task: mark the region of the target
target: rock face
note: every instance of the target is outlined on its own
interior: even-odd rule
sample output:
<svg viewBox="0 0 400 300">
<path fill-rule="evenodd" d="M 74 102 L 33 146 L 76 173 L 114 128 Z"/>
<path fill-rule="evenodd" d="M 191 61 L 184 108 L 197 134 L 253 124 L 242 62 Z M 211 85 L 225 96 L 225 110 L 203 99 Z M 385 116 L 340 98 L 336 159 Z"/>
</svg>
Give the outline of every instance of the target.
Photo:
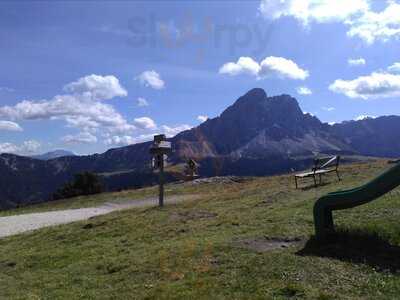
<svg viewBox="0 0 400 300">
<path fill-rule="evenodd" d="M 218 117 L 208 120 L 197 127 L 183 132 L 172 138 L 173 152 L 169 159 L 171 163 L 178 163 L 192 157 L 200 163 L 200 174 L 204 176 L 227 175 L 268 175 L 308 166 L 316 154 L 352 154 L 388 157 L 400 157 L 400 117 L 394 116 L 358 121 L 345 122 L 331 126 L 308 114 L 304 114 L 295 99 L 288 95 L 268 97 L 264 90 L 257 88 L 251 90 L 241 97 Z M 75 174 L 84 171 L 96 172 L 101 175 L 108 191 L 156 183 L 156 177 L 149 168 L 150 156 L 148 152 L 151 142 L 147 142 L 109 150 L 105 153 L 86 156 L 65 156 L 48 160 L 42 160 L 7 154 L 0 155 L 0 208 L 12 207 L 29 203 L 49 200 L 52 193 Z"/>
<path fill-rule="evenodd" d="M 355 151 L 363 155 L 382 157 L 400 157 L 400 116 L 384 116 L 374 119 L 370 118 L 358 121 L 348 121 L 332 126 L 332 132 L 340 137 Z"/>
<path fill-rule="evenodd" d="M 231 158 L 265 158 L 273 156 L 279 156 L 289 158 L 304 155 L 311 155 L 318 152 L 330 153 L 337 152 L 352 152 L 351 148 L 340 138 L 335 136 L 329 129 L 329 125 L 321 123 L 317 118 L 302 112 L 296 100 L 288 95 L 268 97 L 264 90 L 258 88 L 250 91 L 239 99 L 218 117 L 207 121 L 198 127 L 180 134 L 173 139 L 178 145 L 179 156 L 193 156 L 199 158 L 221 156 L 227 156 Z"/>
</svg>

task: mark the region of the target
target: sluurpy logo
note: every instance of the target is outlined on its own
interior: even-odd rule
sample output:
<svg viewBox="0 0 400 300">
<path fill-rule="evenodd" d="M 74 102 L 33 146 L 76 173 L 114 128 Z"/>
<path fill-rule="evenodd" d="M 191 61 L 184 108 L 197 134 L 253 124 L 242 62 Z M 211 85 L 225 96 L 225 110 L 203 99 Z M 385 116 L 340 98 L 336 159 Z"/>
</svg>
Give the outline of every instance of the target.
<svg viewBox="0 0 400 300">
<path fill-rule="evenodd" d="M 133 47 L 138 48 L 146 48 L 144 47 L 176 49 L 187 47 L 197 47 L 200 53 L 207 48 L 223 48 L 231 54 L 235 54 L 240 49 L 247 48 L 252 55 L 262 54 L 267 47 L 273 30 L 273 24 L 261 23 L 256 21 L 252 23 L 238 21 L 233 23 L 222 23 L 211 17 L 199 18 L 194 18 L 191 13 L 186 13 L 181 19 L 173 20 L 169 20 L 159 19 L 154 13 L 147 16 L 134 16 L 128 20 L 127 29 L 123 31 L 128 39 L 128 44 Z"/>
</svg>

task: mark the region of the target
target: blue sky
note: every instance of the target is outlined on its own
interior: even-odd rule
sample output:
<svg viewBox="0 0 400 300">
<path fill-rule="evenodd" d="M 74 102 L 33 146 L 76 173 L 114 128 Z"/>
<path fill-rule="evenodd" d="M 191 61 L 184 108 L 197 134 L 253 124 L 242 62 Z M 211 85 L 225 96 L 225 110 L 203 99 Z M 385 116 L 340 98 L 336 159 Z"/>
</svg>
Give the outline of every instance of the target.
<svg viewBox="0 0 400 300">
<path fill-rule="evenodd" d="M 170 135 L 199 124 L 207 117 L 215 117 L 249 89 L 256 87 L 264 88 L 268 95 L 289 94 L 297 98 L 302 109 L 317 116 L 324 122 L 338 122 L 364 116 L 400 114 L 400 5 L 400 1 L 336 0 L 262 0 L 245 2 L 233 1 L 204 2 L 200 1 L 94 2 L 0 2 L 0 9 L 0 140 L 0 152 L 30 154 L 62 148 L 82 154 L 102 152 L 107 149 L 151 139 L 153 133 L 164 132 Z"/>
</svg>

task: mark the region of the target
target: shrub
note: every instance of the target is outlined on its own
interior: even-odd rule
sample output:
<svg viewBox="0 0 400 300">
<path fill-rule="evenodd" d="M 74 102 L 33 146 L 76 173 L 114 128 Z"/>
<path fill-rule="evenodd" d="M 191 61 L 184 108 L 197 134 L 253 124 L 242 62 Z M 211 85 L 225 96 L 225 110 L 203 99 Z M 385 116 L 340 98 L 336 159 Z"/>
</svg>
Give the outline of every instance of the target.
<svg viewBox="0 0 400 300">
<path fill-rule="evenodd" d="M 97 175 L 93 173 L 89 172 L 82 172 L 84 173 L 79 173 L 74 176 L 74 180 L 71 182 L 67 182 L 62 188 L 58 189 L 56 193 L 53 194 L 53 199 L 69 198 L 84 195 L 89 195 L 101 193 L 103 191 L 103 187 Z"/>
</svg>

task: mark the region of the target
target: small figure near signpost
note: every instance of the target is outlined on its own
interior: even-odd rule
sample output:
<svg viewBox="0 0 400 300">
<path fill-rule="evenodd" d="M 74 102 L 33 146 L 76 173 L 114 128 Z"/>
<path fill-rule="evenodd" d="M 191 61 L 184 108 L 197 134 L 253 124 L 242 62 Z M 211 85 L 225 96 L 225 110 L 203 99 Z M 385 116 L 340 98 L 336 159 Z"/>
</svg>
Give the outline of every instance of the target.
<svg viewBox="0 0 400 300">
<path fill-rule="evenodd" d="M 166 141 L 166 137 L 163 133 L 159 135 L 155 135 L 153 144 L 150 149 L 150 152 L 153 156 L 153 168 L 159 171 L 159 206 L 162 207 L 164 206 L 164 163 L 166 155 L 171 152 L 171 142 Z"/>
<path fill-rule="evenodd" d="M 191 159 L 188 159 L 187 164 L 186 162 L 184 173 L 185 171 L 186 180 L 193 180 L 193 179 L 198 177 L 198 165 L 195 160 Z"/>
</svg>

